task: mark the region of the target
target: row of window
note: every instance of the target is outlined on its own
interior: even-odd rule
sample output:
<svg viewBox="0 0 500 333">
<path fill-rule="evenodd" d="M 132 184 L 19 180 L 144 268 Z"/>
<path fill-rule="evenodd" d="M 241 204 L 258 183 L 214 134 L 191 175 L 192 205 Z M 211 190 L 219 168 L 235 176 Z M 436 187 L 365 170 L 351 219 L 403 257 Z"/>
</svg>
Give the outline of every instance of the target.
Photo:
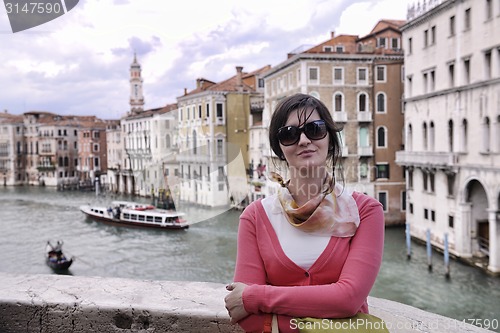
<svg viewBox="0 0 500 333">
<path fill-rule="evenodd" d="M 163 218 L 160 216 L 152 216 L 139 214 L 135 214 L 123 213 L 123 219 L 125 220 L 143 222 L 147 222 L 162 223 Z M 174 219 L 173 218 L 168 221 L 168 223 L 174 223 Z"/>
<path fill-rule="evenodd" d="M 182 108 L 179 109 L 179 121 L 194 119 L 210 119 L 210 103 L 206 103 L 205 112 L 204 112 L 201 104 L 190 106 L 186 106 L 185 110 Z M 224 118 L 224 104 L 217 102 L 216 107 L 215 114 L 216 118 Z"/>
<path fill-rule="evenodd" d="M 39 142 L 35 142 L 34 146 L 33 143 L 34 142 L 30 142 L 28 147 L 28 143 L 24 143 L 24 152 L 28 154 L 39 154 Z M 41 149 L 42 153 L 49 153 L 53 150 L 51 148 L 52 144 L 50 143 L 45 143 L 45 142 L 41 144 L 42 148 Z M 68 150 L 68 142 L 66 141 L 58 141 L 58 145 L 57 149 L 60 150 Z M 19 140 L 16 144 L 17 150 L 17 154 L 21 154 L 23 152 L 22 148 L 22 144 Z M 74 149 L 78 149 L 78 145 L 76 141 L 73 144 Z M 28 149 L 29 146 L 29 151 Z"/>
<path fill-rule="evenodd" d="M 389 210 L 388 204 L 389 202 L 389 193 L 386 191 L 378 191 L 377 193 L 377 197 L 378 201 L 382 204 L 384 212 L 388 212 Z M 400 208 L 401 212 L 405 212 L 406 210 L 406 191 L 402 191 L 400 194 Z"/>
<path fill-rule="evenodd" d="M 482 145 L 480 148 L 480 153 L 500 152 L 500 115 L 498 115 L 496 119 L 496 123 L 492 124 L 489 117 L 484 117 L 481 126 L 481 141 Z M 460 131 L 458 136 L 460 139 L 458 150 L 454 143 L 455 135 L 455 128 L 453 120 L 448 121 L 447 135 L 448 143 L 448 151 L 453 152 L 457 151 L 462 152 L 467 152 L 468 138 L 468 123 L 467 119 L 463 119 L 460 125 Z M 436 130 L 434 122 L 430 120 L 429 125 L 427 122 L 423 122 L 422 127 L 422 146 L 424 151 L 435 151 L 435 136 Z M 411 122 L 408 126 L 407 139 L 407 151 L 413 151 L 413 130 Z"/>
<path fill-rule="evenodd" d="M 191 138 L 189 135 L 184 139 L 181 138 L 181 147 L 187 149 L 191 149 L 191 153 L 194 155 L 201 154 L 208 156 L 212 156 L 211 140 L 202 141 L 201 145 L 197 137 L 197 132 L 194 130 Z M 215 152 L 217 156 L 224 156 L 225 152 L 224 146 L 225 140 L 221 138 L 215 139 L 216 145 Z"/>
<path fill-rule="evenodd" d="M 428 29 L 423 30 L 423 47 L 425 48 L 436 44 L 437 26 L 433 25 Z M 467 31 L 472 29 L 472 11 L 471 6 L 463 10 L 463 31 Z M 493 17 L 494 13 L 493 4 L 493 0 L 483 0 L 484 4 L 485 22 L 490 21 Z M 457 32 L 457 21 L 455 15 L 451 15 L 448 20 L 448 36 L 451 37 L 455 36 Z M 413 40 L 410 36 L 408 39 L 408 54 L 411 55 L 413 51 Z M 496 10 L 498 15 L 500 15 L 500 1 L 497 0 L 498 6 Z"/>
<path fill-rule="evenodd" d="M 125 142 L 126 144 L 126 149 L 149 149 L 150 147 L 150 139 L 148 136 L 138 137 L 135 138 L 128 136 Z"/>
<path fill-rule="evenodd" d="M 90 137 L 96 138 L 100 138 L 100 132 L 98 131 L 86 131 L 81 134 L 83 134 L 83 138 L 92 138 Z M 76 131 L 75 132 L 76 134 Z"/>
<path fill-rule="evenodd" d="M 297 69 L 296 80 L 295 80 L 292 72 L 285 74 L 281 77 L 271 81 L 271 85 L 269 91 L 271 95 L 285 91 L 294 87 L 293 82 L 297 82 L 295 86 L 300 85 L 300 69 Z M 333 78 L 331 83 L 334 85 L 346 85 L 345 68 L 341 66 L 332 66 L 332 76 Z M 369 84 L 369 67 L 356 67 L 356 84 L 365 86 Z M 310 66 L 308 69 L 308 84 L 315 85 L 320 84 L 320 67 L 316 66 Z M 382 83 L 387 82 L 387 65 L 379 65 L 375 67 L 375 82 Z M 326 85 L 329 82 L 325 82 Z"/>
<path fill-rule="evenodd" d="M 401 43 L 400 38 L 396 37 L 388 38 L 390 37 L 377 37 L 376 42 L 376 48 L 383 48 L 388 49 L 390 48 L 394 50 L 401 50 Z M 344 45 L 338 44 L 334 46 L 328 45 L 323 46 L 323 52 L 329 53 L 333 53 L 335 50 L 335 53 L 344 53 L 345 49 Z M 357 44 L 358 52 L 363 52 L 366 46 L 362 43 Z"/>
<path fill-rule="evenodd" d="M 435 180 L 436 172 L 431 170 L 420 170 L 422 177 L 422 187 L 424 192 L 431 193 L 435 193 Z M 454 197 L 455 193 L 455 189 L 456 175 L 455 173 L 446 173 L 447 185 L 447 195 L 450 197 Z M 414 183 L 413 177 L 415 172 L 412 170 L 407 170 L 407 177 L 408 181 L 407 183 L 408 189 L 413 189 Z"/>
<path fill-rule="evenodd" d="M 99 167 L 100 163 L 100 158 L 98 157 L 89 157 L 83 159 L 83 164 L 84 166 L 88 166 L 92 164 L 93 161 L 94 168 L 95 167 Z M 51 157 L 41 156 L 39 166 L 42 167 L 53 167 Z M 70 166 L 69 161 L 69 157 L 64 157 L 60 156 L 59 158 L 58 156 L 58 167 L 68 167 Z M 79 159 L 74 159 L 74 163 L 75 167 L 79 165 L 78 160 L 79 162 Z"/>
<path fill-rule="evenodd" d="M 424 218 L 425 220 L 429 220 L 433 222 L 436 222 L 436 215 L 435 211 L 427 208 L 424 208 Z M 450 215 L 448 215 L 448 227 L 453 228 L 454 228 L 454 216 Z M 414 214 L 414 210 L 413 203 L 409 203 L 409 212 L 410 214 Z"/>
<path fill-rule="evenodd" d="M 144 130 L 145 131 L 149 131 L 150 129 L 150 123 L 147 121 L 142 121 L 138 122 L 129 122 L 123 125 L 122 129 L 124 133 L 130 133 Z"/>
<path fill-rule="evenodd" d="M 54 130 L 44 130 L 40 132 L 40 136 L 47 137 L 53 137 L 54 135 Z M 68 136 L 68 134 L 67 129 L 58 129 L 57 133 L 59 137 L 60 136 Z M 73 133 L 74 137 L 78 136 L 78 131 L 75 129 Z M 19 134 L 19 127 L 17 127 L 17 131 Z"/>
<path fill-rule="evenodd" d="M 492 73 L 493 66 L 492 62 L 494 51 L 497 55 L 498 68 L 500 68 L 500 48 L 494 47 L 489 49 L 483 50 L 483 76 L 485 80 L 489 80 L 495 75 L 500 76 L 500 71 L 497 73 Z M 436 87 L 437 77 L 436 68 L 431 68 L 426 70 L 422 74 L 423 94 L 435 91 Z M 468 56 L 461 59 L 462 82 L 459 83 L 466 85 L 471 83 L 471 61 L 472 57 Z M 428 29 L 424 30 L 423 35 L 423 47 L 426 48 L 436 44 L 437 27 L 435 25 Z M 452 88 L 457 85 L 456 78 L 457 65 L 454 60 L 446 62 L 448 79 L 448 87 Z M 464 9 L 464 31 L 471 30 L 471 8 Z M 486 21 L 492 20 L 493 10 L 492 0 L 484 0 L 485 5 Z M 456 20 L 455 15 L 449 17 L 449 36 L 452 37 L 456 35 Z M 413 76 L 409 75 L 407 79 L 407 96 L 411 97 L 413 88 Z M 413 37 L 408 37 L 408 52 L 410 56 L 413 52 Z M 500 15 L 500 0 L 498 0 L 498 15 Z"/>
<path fill-rule="evenodd" d="M 344 67 L 333 66 L 333 85 L 344 85 L 345 83 Z M 376 65 L 375 68 L 375 82 L 381 83 L 385 83 L 387 79 L 387 65 Z M 368 78 L 368 67 L 358 67 L 357 72 L 356 81 L 358 85 L 366 85 Z M 319 67 L 309 67 L 309 81 L 310 83 L 314 81 L 317 82 L 319 78 Z"/>
<path fill-rule="evenodd" d="M 357 96 L 357 112 L 369 112 L 369 97 L 368 93 L 364 92 L 359 92 Z M 387 96 L 385 92 L 377 92 L 375 101 L 376 105 L 375 111 L 379 113 L 387 113 Z M 336 112 L 345 112 L 345 98 L 343 92 L 335 92 L 333 96 L 333 110 Z"/>
<path fill-rule="evenodd" d="M 198 170 L 196 170 L 194 165 L 187 165 L 181 164 L 181 169 L 180 171 L 184 178 L 189 179 L 193 179 L 200 180 L 204 175 L 210 179 L 211 170 L 210 166 L 206 166 L 198 165 Z M 224 168 L 222 165 L 217 168 L 217 181 L 225 181 L 226 179 Z"/>
<path fill-rule="evenodd" d="M 424 94 L 436 91 L 436 84 L 437 80 L 436 73 L 436 68 L 431 68 L 422 72 L 422 90 Z M 500 48 L 495 49 L 490 49 L 484 52 L 484 59 L 483 63 L 484 73 L 484 79 L 487 80 L 491 79 L 494 75 L 492 71 L 492 53 L 496 51 L 498 66 L 500 68 Z M 471 83 L 471 56 L 462 58 L 462 84 L 466 85 Z M 452 88 L 457 86 L 456 77 L 456 67 L 455 60 L 447 62 L 448 87 Z M 413 75 L 408 75 L 407 80 L 407 85 L 408 97 L 413 96 Z M 500 69 L 498 75 L 496 76 L 500 76 Z"/>
</svg>

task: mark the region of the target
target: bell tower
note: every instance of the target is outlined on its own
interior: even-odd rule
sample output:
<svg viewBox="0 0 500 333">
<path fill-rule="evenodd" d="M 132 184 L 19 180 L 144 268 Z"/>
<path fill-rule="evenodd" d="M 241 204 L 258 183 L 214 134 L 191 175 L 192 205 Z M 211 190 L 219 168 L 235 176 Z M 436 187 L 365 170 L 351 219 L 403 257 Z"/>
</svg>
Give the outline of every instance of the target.
<svg viewBox="0 0 500 333">
<path fill-rule="evenodd" d="M 144 110 L 144 106 L 143 85 L 142 87 L 143 80 L 141 76 L 141 67 L 137 60 L 136 54 L 134 52 L 134 58 L 133 62 L 130 67 L 130 102 L 131 112 L 140 112 Z"/>
</svg>

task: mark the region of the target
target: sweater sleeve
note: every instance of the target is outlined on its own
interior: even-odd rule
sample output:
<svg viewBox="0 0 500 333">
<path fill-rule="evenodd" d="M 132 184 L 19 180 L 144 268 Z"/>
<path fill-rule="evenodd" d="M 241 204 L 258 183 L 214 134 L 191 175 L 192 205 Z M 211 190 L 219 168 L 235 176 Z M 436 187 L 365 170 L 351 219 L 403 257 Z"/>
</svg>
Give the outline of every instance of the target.
<svg viewBox="0 0 500 333">
<path fill-rule="evenodd" d="M 382 259 L 384 236 L 384 217 L 382 208 L 380 203 L 374 199 L 366 196 L 360 210 L 361 222 L 355 234 L 352 238 L 349 252 L 339 278 L 337 282 L 325 285 L 287 286 L 279 286 L 265 285 L 264 276 L 264 267 L 260 267 L 260 276 L 256 271 L 258 265 L 263 265 L 257 252 L 256 245 L 250 246 L 251 241 L 247 236 L 242 240 L 246 251 L 242 269 L 250 268 L 252 280 L 250 286 L 246 288 L 243 294 L 243 300 L 245 308 L 249 313 L 273 313 L 295 317 L 339 318 L 352 316 L 359 312 L 366 300 L 378 274 Z"/>
<path fill-rule="evenodd" d="M 237 254 L 234 278 L 234 282 L 241 282 L 250 285 L 259 284 L 263 285 L 266 284 L 265 269 L 258 247 L 255 225 L 256 221 L 254 217 L 255 213 L 255 203 L 247 207 L 240 218 L 238 233 L 237 248 Z M 264 314 L 256 312 L 238 322 L 239 326 L 247 332 L 262 332 L 264 324 Z"/>
<path fill-rule="evenodd" d="M 265 267 L 258 246 L 255 215 L 256 214 L 255 203 L 247 207 L 240 217 L 238 232 L 236 265 L 235 269 L 234 280 L 236 282 L 242 282 L 246 284 L 266 284 L 266 278 Z"/>
</svg>

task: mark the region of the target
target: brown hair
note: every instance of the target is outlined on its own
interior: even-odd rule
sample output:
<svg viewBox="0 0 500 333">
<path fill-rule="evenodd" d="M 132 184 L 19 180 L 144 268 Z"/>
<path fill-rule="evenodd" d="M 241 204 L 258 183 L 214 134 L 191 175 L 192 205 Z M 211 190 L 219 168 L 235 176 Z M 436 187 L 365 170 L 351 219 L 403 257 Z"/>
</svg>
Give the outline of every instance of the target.
<svg viewBox="0 0 500 333">
<path fill-rule="evenodd" d="M 300 122 L 299 126 L 306 122 L 313 110 L 317 111 L 321 119 L 324 120 L 329 134 L 329 148 L 327 157 L 332 163 L 332 168 L 337 165 L 342 152 L 340 139 L 338 133 L 342 130 L 342 126 L 339 126 L 334 122 L 330 112 L 323 102 L 312 96 L 299 93 L 284 98 L 279 102 L 271 118 L 269 129 L 269 138 L 270 146 L 273 151 L 281 160 L 285 160 L 277 135 L 279 129 L 285 125 L 291 112 L 297 111 Z"/>
</svg>

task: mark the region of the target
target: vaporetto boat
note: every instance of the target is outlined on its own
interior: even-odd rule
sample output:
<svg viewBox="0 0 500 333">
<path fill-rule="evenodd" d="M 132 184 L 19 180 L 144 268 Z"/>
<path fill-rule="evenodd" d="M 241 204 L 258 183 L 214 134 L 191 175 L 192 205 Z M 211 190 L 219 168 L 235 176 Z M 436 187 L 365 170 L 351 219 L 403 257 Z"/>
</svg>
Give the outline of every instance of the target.
<svg viewBox="0 0 500 333">
<path fill-rule="evenodd" d="M 163 229 L 184 229 L 189 227 L 189 223 L 183 218 L 185 214 L 174 210 L 169 210 L 159 209 L 151 205 L 147 205 L 128 201 L 113 201 L 110 206 L 106 207 L 101 206 L 85 205 L 80 206 L 80 210 L 90 218 L 97 221 L 118 226 L 143 227 Z"/>
</svg>

